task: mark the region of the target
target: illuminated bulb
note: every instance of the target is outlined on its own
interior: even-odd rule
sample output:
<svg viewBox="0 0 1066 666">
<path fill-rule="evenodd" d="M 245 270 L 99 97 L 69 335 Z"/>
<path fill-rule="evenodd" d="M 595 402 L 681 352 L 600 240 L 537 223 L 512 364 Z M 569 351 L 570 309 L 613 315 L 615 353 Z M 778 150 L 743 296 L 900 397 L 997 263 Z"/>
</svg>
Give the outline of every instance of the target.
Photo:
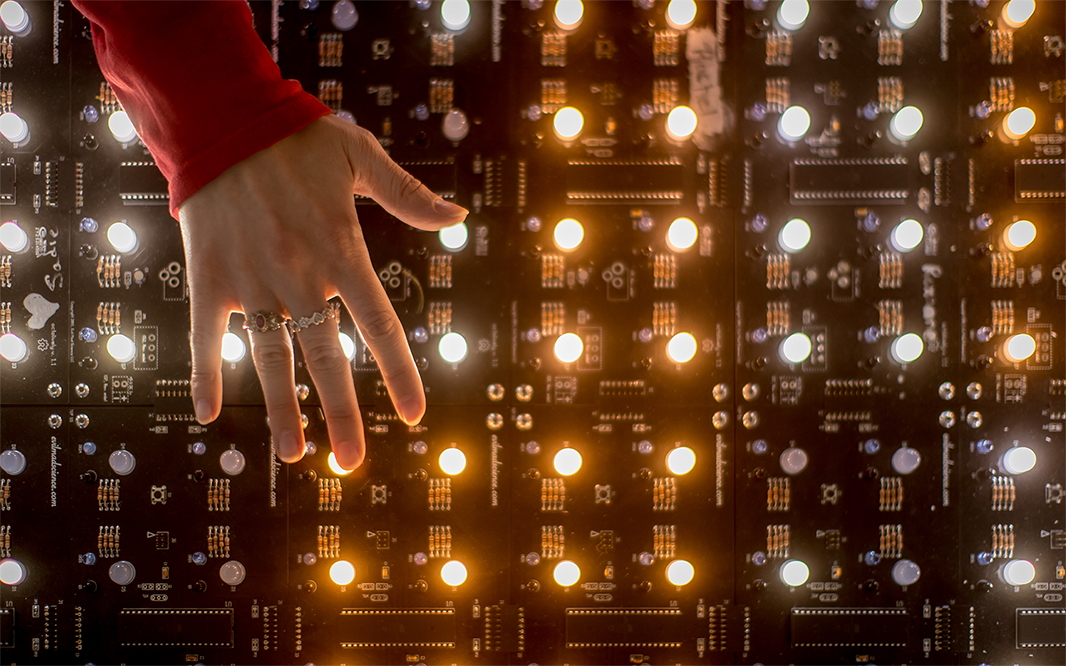
<svg viewBox="0 0 1066 666">
<path fill-rule="evenodd" d="M 559 451 L 554 458 L 554 464 L 556 471 L 564 476 L 570 476 L 576 473 L 580 468 L 582 464 L 582 458 L 580 454 L 576 449 L 570 448 L 564 448 Z"/>
<path fill-rule="evenodd" d="M 697 118 L 693 110 L 686 106 L 677 106 L 668 115 L 666 123 L 666 130 L 668 135 L 672 140 L 680 142 L 689 138 L 695 130 L 697 125 Z"/>
<path fill-rule="evenodd" d="M 1025 136 L 1034 127 L 1036 119 L 1035 114 L 1029 107 L 1020 107 L 1010 112 L 1003 120 L 1002 128 L 1007 137 L 1012 140 L 1018 140 Z"/>
<path fill-rule="evenodd" d="M 344 476 L 352 472 L 342 467 L 337 460 L 335 453 L 331 452 L 328 457 L 328 465 L 333 473 L 339 476 Z"/>
<path fill-rule="evenodd" d="M 793 31 L 799 29 L 803 25 L 807 18 L 809 13 L 809 5 L 807 0 L 784 0 L 781 5 L 777 14 L 777 20 L 780 26 L 786 30 Z"/>
<path fill-rule="evenodd" d="M 1004 470 L 1010 474 L 1015 475 L 1021 474 L 1033 469 L 1036 463 L 1036 454 L 1032 449 L 1022 446 L 1008 448 L 1002 456 L 1002 466 Z"/>
<path fill-rule="evenodd" d="M 688 561 L 682 560 L 674 560 L 667 566 L 666 575 L 670 583 L 676 586 L 683 586 L 691 582 L 694 576 L 694 568 Z"/>
<path fill-rule="evenodd" d="M 9 251 L 13 253 L 23 252 L 28 245 L 28 236 L 17 223 L 11 221 L 0 224 L 0 243 Z"/>
<path fill-rule="evenodd" d="M 1036 235 L 1036 229 L 1032 222 L 1025 220 L 1020 220 L 1008 226 L 1003 235 L 1003 239 L 1008 248 L 1014 251 L 1020 250 L 1032 243 L 1035 239 Z"/>
<path fill-rule="evenodd" d="M 330 569 L 330 577 L 336 585 L 345 586 L 351 583 L 355 577 L 355 568 L 350 562 L 343 560 L 339 560 L 334 562 Z"/>
<path fill-rule="evenodd" d="M 924 349 L 924 345 L 921 337 L 913 333 L 909 333 L 896 338 L 891 344 L 890 351 L 892 356 L 898 363 L 909 363 L 920 357 Z"/>
<path fill-rule="evenodd" d="M 785 110 L 778 122 L 778 129 L 779 133 L 784 140 L 791 142 L 797 141 L 803 138 L 810 126 L 810 117 L 808 112 L 801 106 L 791 106 Z"/>
<path fill-rule="evenodd" d="M 29 129 L 28 125 L 21 117 L 14 113 L 10 112 L 0 115 L 0 133 L 15 145 L 27 139 L 29 135 Z"/>
<path fill-rule="evenodd" d="M 924 231 L 920 223 L 913 219 L 907 219 L 899 223 L 893 230 L 890 235 L 890 244 L 898 251 L 904 253 L 909 252 L 918 246 L 921 242 L 924 235 Z"/>
<path fill-rule="evenodd" d="M 554 20 L 557 26 L 562 30 L 573 30 L 581 23 L 583 15 L 583 3 L 579 0 L 560 0 L 555 4 L 554 16 Z"/>
<path fill-rule="evenodd" d="M 670 0 L 666 12 L 666 19 L 669 26 L 675 30 L 685 30 L 691 26 L 695 18 L 697 12 L 697 8 L 694 0 Z"/>
<path fill-rule="evenodd" d="M 1036 571 L 1034 565 L 1030 562 L 1026 560 L 1016 559 L 1012 559 L 1005 564 L 1002 569 L 1002 575 L 1004 580 L 1008 585 L 1017 586 L 1029 585 L 1035 578 Z"/>
<path fill-rule="evenodd" d="M 790 253 L 795 253 L 805 248 L 808 244 L 811 238 L 811 232 L 808 223 L 802 219 L 796 218 L 789 221 L 779 232 L 778 241 L 783 250 Z"/>
<path fill-rule="evenodd" d="M 231 332 L 226 332 L 222 338 L 221 355 L 224 360 L 230 363 L 236 363 L 240 361 L 245 357 L 247 349 L 246 345 L 242 339 L 237 335 Z"/>
<path fill-rule="evenodd" d="M 444 0 L 441 6 L 441 15 L 442 21 L 446 28 L 455 31 L 461 30 L 469 24 L 471 13 L 471 9 L 468 0 Z"/>
<path fill-rule="evenodd" d="M 804 562 L 797 560 L 788 560 L 780 566 L 779 574 L 782 581 L 786 584 L 792 587 L 797 587 L 802 585 L 809 579 L 809 568 Z"/>
<path fill-rule="evenodd" d="M 466 463 L 466 457 L 462 450 L 455 448 L 448 448 L 441 453 L 438 459 L 439 466 L 444 473 L 453 476 L 459 474 L 465 469 Z"/>
<path fill-rule="evenodd" d="M 567 218 L 560 221 L 556 226 L 554 230 L 553 237 L 556 245 L 563 251 L 571 251 L 579 246 L 583 240 L 584 234 L 583 226 L 576 220 L 571 218 Z"/>
<path fill-rule="evenodd" d="M 698 231 L 696 225 L 691 219 L 682 217 L 674 220 L 669 227 L 666 238 L 668 247 L 677 252 L 683 251 L 693 246 L 698 237 Z"/>
<path fill-rule="evenodd" d="M 1017 334 L 1009 337 L 1004 344 L 1002 348 L 1003 354 L 1007 361 L 1013 363 L 1018 363 L 1027 359 L 1035 353 L 1036 347 L 1035 340 L 1030 336 L 1026 334 Z"/>
<path fill-rule="evenodd" d="M 458 363 L 464 360 L 467 354 L 467 343 L 464 337 L 458 333 L 451 332 L 442 336 L 438 346 L 439 353 L 444 360 L 449 363 Z"/>
<path fill-rule="evenodd" d="M 780 345 L 780 354 L 783 360 L 789 363 L 800 363 L 804 361 L 809 357 L 812 350 L 812 344 L 810 339 L 806 334 L 797 332 L 787 337 Z"/>
<path fill-rule="evenodd" d="M 556 111 L 553 123 L 554 131 L 559 138 L 565 141 L 570 141 L 577 137 L 580 133 L 583 127 L 583 117 L 580 111 L 573 107 L 565 107 Z"/>
<path fill-rule="evenodd" d="M 1035 11 L 1035 0 L 1010 0 L 1004 7 L 1002 14 L 1002 18 L 1007 25 L 1013 29 L 1019 28 L 1026 23 Z"/>
<path fill-rule="evenodd" d="M 467 569 L 462 563 L 456 560 L 447 561 L 442 567 L 441 572 L 441 579 L 449 586 L 456 587 L 464 583 L 467 578 Z"/>
<path fill-rule="evenodd" d="M 350 336 L 343 332 L 339 332 L 338 337 L 344 354 L 349 361 L 354 360 L 356 349 L 354 341 Z"/>
<path fill-rule="evenodd" d="M 0 6 L 0 19 L 8 30 L 17 35 L 24 36 L 29 30 L 30 24 L 28 15 L 22 6 L 17 2 L 13 0 L 8 0 Z"/>
<path fill-rule="evenodd" d="M 562 560 L 554 567 L 553 576 L 558 585 L 565 587 L 569 587 L 577 583 L 580 578 L 580 570 L 577 564 L 568 560 Z"/>
<path fill-rule="evenodd" d="M 684 475 L 691 471 L 694 467 L 696 460 L 695 452 L 690 447 L 679 447 L 670 451 L 667 457 L 667 466 L 671 473 L 675 475 Z"/>
<path fill-rule="evenodd" d="M 109 338 L 107 344 L 107 349 L 110 355 L 117 361 L 121 363 L 127 363 L 135 359 L 136 353 L 136 346 L 133 340 L 121 334 L 116 334 Z"/>
<path fill-rule="evenodd" d="M 107 234 L 108 239 L 117 252 L 124 253 L 128 253 L 134 250 L 137 246 L 137 235 L 130 226 L 123 222 L 117 222 L 109 227 Z"/>
<path fill-rule="evenodd" d="M 19 561 L 8 558 L 0 560 L 0 583 L 11 586 L 17 585 L 23 582 L 26 578 L 26 571 L 24 566 Z"/>
<path fill-rule="evenodd" d="M 905 30 L 910 28 L 916 23 L 922 12 L 922 0 L 897 0 L 890 9 L 889 16 L 891 23 L 900 30 Z"/>
<path fill-rule="evenodd" d="M 136 130 L 132 122 L 125 111 L 118 111 L 111 114 L 108 123 L 109 128 L 116 139 L 121 143 L 128 143 L 137 138 Z"/>
<path fill-rule="evenodd" d="M 25 359 L 28 355 L 28 347 L 26 343 L 15 334 L 8 333 L 0 336 L 0 356 L 13 363 L 19 362 Z"/>
<path fill-rule="evenodd" d="M 468 238 L 468 229 L 464 222 L 463 222 L 441 229 L 438 233 L 441 244 L 447 249 L 454 252 L 462 249 L 467 244 Z"/>
<path fill-rule="evenodd" d="M 697 349 L 697 344 L 695 339 L 690 333 L 682 332 L 673 336 L 667 345 L 667 356 L 676 363 L 683 363 L 687 362 L 693 358 Z"/>
<path fill-rule="evenodd" d="M 580 358 L 583 352 L 583 343 L 581 339 L 578 335 L 571 333 L 566 333 L 558 337 L 554 346 L 554 352 L 557 359 L 564 363 L 570 363 L 575 361 Z"/>
<path fill-rule="evenodd" d="M 904 107 L 894 114 L 889 124 L 889 129 L 891 134 L 900 141 L 906 141 L 912 138 L 921 129 L 923 122 L 923 116 L 921 112 L 917 107 L 911 106 Z"/>
</svg>

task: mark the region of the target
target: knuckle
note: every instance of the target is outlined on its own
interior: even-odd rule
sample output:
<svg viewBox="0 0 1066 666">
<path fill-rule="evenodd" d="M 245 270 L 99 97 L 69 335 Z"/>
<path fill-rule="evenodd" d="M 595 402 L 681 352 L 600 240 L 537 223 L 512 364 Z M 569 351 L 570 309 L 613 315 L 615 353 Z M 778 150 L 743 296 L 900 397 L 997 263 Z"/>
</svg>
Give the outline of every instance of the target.
<svg viewBox="0 0 1066 666">
<path fill-rule="evenodd" d="M 333 368 L 347 361 L 339 344 L 334 340 L 316 337 L 309 341 L 301 340 L 301 345 L 303 349 L 305 359 L 310 367 L 319 371 Z"/>
<path fill-rule="evenodd" d="M 327 420 L 340 426 L 348 427 L 352 422 L 357 420 L 360 416 L 357 407 L 346 402 L 342 402 L 338 404 L 332 404 L 328 403 L 323 405 L 326 414 Z"/>
<path fill-rule="evenodd" d="M 399 181 L 396 188 L 398 197 L 404 199 L 414 195 L 422 188 L 422 183 L 408 172 L 401 169 L 397 175 Z"/>
<path fill-rule="evenodd" d="M 253 346 L 253 356 L 257 367 L 261 370 L 267 372 L 286 369 L 292 365 L 292 357 L 291 352 L 287 346 L 282 343 L 271 341 L 269 342 L 261 342 Z"/>
<path fill-rule="evenodd" d="M 359 318 L 359 328 L 362 335 L 371 345 L 389 342 L 403 336 L 401 324 L 393 311 L 384 309 L 374 309 Z"/>
</svg>

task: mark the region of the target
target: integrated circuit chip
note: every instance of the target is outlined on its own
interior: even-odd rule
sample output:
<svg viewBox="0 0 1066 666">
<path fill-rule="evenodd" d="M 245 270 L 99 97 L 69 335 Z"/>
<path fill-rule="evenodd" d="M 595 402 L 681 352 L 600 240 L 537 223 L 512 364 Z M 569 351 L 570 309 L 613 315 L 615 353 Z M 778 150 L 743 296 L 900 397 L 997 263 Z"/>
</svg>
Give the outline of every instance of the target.
<svg viewBox="0 0 1066 666">
<path fill-rule="evenodd" d="M 120 611 L 118 621 L 118 633 L 120 645 L 124 647 L 203 647 L 230 648 L 234 647 L 234 611 L 229 608 L 178 608 L 164 609 L 142 608 L 127 608 Z"/>
<path fill-rule="evenodd" d="M 910 620 L 908 610 L 901 608 L 793 608 L 791 612 L 791 646 L 797 648 L 903 648 L 907 646 Z"/>
<path fill-rule="evenodd" d="M 805 158 L 792 161 L 790 168 L 790 199 L 792 204 L 836 204 L 847 205 L 904 204 L 912 191 L 907 157 L 895 156 L 884 158 Z"/>
<path fill-rule="evenodd" d="M 345 609 L 341 612 L 338 630 L 341 648 L 420 647 L 455 648 L 456 628 L 455 611 L 451 608 L 428 608 L 424 609 Z"/>
<path fill-rule="evenodd" d="M 1016 613 L 1016 647 L 1020 649 L 1043 648 L 1066 648 L 1066 609 L 1060 608 L 1017 608 Z"/>
<path fill-rule="evenodd" d="M 1066 199 L 1066 159 L 1020 159 L 1015 161 L 1015 197 L 1018 202 L 1051 201 Z"/>
<path fill-rule="evenodd" d="M 617 609 L 575 608 L 566 608 L 566 648 L 615 647 L 652 648 L 680 648 L 687 635 L 683 613 L 679 608 L 668 607 L 664 608 L 621 608 Z"/>
</svg>

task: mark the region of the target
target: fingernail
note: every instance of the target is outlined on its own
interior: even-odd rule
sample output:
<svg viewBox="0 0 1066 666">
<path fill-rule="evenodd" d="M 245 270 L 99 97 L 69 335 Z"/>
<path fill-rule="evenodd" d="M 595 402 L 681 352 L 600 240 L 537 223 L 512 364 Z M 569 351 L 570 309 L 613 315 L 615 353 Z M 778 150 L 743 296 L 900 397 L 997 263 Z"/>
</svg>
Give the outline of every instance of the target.
<svg viewBox="0 0 1066 666">
<path fill-rule="evenodd" d="M 438 198 L 434 203 L 434 210 L 440 215 L 450 217 L 457 217 L 461 215 L 465 216 L 469 213 L 466 209 L 458 205 L 447 201 L 442 198 Z"/>
<path fill-rule="evenodd" d="M 278 455 L 285 462 L 294 461 L 299 458 L 299 445 L 293 432 L 289 431 L 283 431 L 280 438 Z"/>
<path fill-rule="evenodd" d="M 416 425 L 420 420 L 422 415 L 420 402 L 417 397 L 411 396 L 401 400 L 400 411 L 400 416 L 408 425 Z"/>
<path fill-rule="evenodd" d="M 212 410 L 209 401 L 205 399 L 202 399 L 196 402 L 195 407 L 197 421 L 201 424 L 207 424 L 211 419 Z"/>
</svg>

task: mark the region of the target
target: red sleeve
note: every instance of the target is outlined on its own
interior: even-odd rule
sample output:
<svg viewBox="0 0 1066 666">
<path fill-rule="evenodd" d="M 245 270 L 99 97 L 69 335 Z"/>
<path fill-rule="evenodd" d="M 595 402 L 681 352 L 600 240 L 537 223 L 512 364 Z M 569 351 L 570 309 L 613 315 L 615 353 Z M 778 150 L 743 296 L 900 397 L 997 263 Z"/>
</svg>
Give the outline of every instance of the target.
<svg viewBox="0 0 1066 666">
<path fill-rule="evenodd" d="M 177 219 L 177 208 L 181 203 L 234 164 L 292 134 L 331 111 L 295 81 L 282 79 L 280 71 L 254 30 L 251 12 L 244 0 L 150 2 L 73 0 L 73 4 L 90 20 L 95 51 L 103 73 L 169 183 L 171 214 Z"/>
</svg>

